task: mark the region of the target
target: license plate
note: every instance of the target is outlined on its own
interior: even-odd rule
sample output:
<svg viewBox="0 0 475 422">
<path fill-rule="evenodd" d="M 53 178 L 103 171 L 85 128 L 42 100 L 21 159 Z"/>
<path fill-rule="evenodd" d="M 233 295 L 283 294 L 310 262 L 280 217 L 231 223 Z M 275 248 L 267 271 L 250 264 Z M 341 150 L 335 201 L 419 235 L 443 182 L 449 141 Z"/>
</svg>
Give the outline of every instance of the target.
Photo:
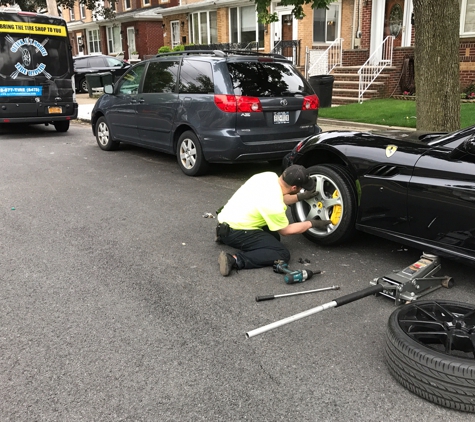
<svg viewBox="0 0 475 422">
<path fill-rule="evenodd" d="M 62 107 L 54 106 L 50 106 L 52 107 L 48 107 L 48 112 L 49 114 L 53 114 L 62 113 Z"/>
<path fill-rule="evenodd" d="M 288 110 L 284 112 L 274 112 L 274 124 L 286 124 L 290 123 L 289 114 Z"/>
</svg>

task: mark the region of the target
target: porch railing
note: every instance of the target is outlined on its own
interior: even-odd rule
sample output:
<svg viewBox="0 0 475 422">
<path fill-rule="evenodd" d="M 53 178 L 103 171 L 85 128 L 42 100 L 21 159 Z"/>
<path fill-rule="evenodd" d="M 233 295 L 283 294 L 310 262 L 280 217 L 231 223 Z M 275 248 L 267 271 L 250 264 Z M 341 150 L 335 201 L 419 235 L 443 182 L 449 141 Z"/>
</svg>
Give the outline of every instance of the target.
<svg viewBox="0 0 475 422">
<path fill-rule="evenodd" d="M 363 95 L 374 81 L 385 68 L 392 65 L 393 51 L 394 36 L 388 36 L 383 41 L 379 47 L 375 50 L 362 67 L 358 70 L 359 80 L 359 87 L 358 102 L 363 103 Z"/>
<path fill-rule="evenodd" d="M 336 38 L 325 51 L 306 48 L 305 73 L 306 78 L 314 75 L 329 74 L 337 66 L 342 66 L 342 46 L 343 38 Z"/>
<path fill-rule="evenodd" d="M 300 61 L 300 40 L 283 40 L 275 42 L 273 49 L 271 51 L 272 54 L 279 54 L 285 57 L 289 60 L 295 65 L 299 65 Z"/>
</svg>

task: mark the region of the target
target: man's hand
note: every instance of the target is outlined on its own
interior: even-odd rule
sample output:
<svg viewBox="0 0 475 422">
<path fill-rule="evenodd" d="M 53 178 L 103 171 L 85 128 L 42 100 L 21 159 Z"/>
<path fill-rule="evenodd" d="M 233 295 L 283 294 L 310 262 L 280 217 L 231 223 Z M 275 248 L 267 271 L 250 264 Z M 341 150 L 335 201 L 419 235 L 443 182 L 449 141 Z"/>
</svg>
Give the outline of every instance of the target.
<svg viewBox="0 0 475 422">
<path fill-rule="evenodd" d="M 299 193 L 297 193 L 297 197 L 298 201 L 307 200 L 315 197 L 317 194 L 316 190 L 315 189 L 311 191 L 306 191 Z"/>
<path fill-rule="evenodd" d="M 311 222 L 312 226 L 312 228 L 320 229 L 322 230 L 326 229 L 329 224 L 331 224 L 331 220 L 308 220 Z"/>
</svg>

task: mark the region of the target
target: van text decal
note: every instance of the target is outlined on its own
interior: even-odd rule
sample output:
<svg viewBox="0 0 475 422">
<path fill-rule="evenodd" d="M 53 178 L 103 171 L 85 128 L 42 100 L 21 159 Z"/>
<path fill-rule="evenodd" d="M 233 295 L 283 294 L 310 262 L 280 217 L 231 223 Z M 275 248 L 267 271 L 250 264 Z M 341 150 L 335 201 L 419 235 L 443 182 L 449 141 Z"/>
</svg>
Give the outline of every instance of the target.
<svg viewBox="0 0 475 422">
<path fill-rule="evenodd" d="M 34 24 L 18 22 L 4 21 L 0 21 L 0 32 L 20 33 L 33 34 L 40 34 L 52 36 L 59 36 L 66 37 L 67 35 L 66 27 L 64 26 L 45 24 L 40 24 L 36 23 Z"/>
</svg>

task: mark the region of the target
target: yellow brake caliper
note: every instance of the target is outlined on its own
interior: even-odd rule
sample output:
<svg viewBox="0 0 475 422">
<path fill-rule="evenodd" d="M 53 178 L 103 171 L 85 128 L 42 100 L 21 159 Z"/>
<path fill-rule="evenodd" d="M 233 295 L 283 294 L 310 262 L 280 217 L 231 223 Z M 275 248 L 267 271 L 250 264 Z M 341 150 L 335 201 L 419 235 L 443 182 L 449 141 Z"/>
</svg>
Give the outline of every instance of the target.
<svg viewBox="0 0 475 422">
<path fill-rule="evenodd" d="M 339 222 L 341 218 L 342 212 L 342 206 L 340 205 L 334 205 L 333 207 L 332 214 L 330 219 L 333 225 L 337 225 Z M 339 191 L 337 190 L 335 190 L 332 196 L 334 198 L 340 197 L 339 196 Z"/>
</svg>

